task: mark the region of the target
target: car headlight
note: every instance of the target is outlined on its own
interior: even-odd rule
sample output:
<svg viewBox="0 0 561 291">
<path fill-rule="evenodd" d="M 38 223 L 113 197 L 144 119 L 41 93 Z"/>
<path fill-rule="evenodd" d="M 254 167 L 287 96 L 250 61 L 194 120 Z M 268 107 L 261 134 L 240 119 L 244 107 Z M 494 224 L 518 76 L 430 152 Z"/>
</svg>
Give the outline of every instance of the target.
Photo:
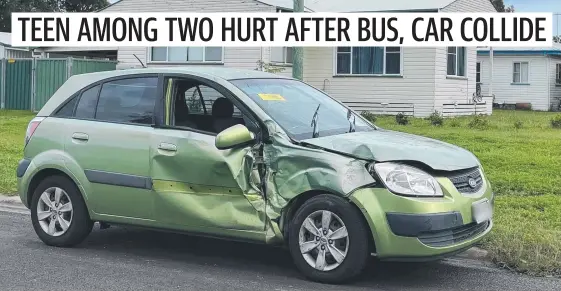
<svg viewBox="0 0 561 291">
<path fill-rule="evenodd" d="M 417 168 L 402 164 L 388 162 L 386 163 L 379 163 L 369 165 L 369 172 L 375 171 L 387 188 L 394 193 L 409 196 L 438 197 L 442 197 L 443 195 L 441 187 L 434 177 L 427 173 Z"/>
</svg>

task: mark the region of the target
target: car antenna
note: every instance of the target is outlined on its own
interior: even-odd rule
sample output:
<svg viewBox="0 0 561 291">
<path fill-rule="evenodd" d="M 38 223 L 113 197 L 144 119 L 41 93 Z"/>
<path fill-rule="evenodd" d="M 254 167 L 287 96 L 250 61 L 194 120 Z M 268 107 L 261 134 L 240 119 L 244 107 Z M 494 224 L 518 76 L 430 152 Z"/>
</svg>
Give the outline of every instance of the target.
<svg viewBox="0 0 561 291">
<path fill-rule="evenodd" d="M 147 68 L 146 67 L 142 61 L 135 55 L 137 54 L 133 54 L 134 57 L 139 61 L 143 68 Z"/>
</svg>

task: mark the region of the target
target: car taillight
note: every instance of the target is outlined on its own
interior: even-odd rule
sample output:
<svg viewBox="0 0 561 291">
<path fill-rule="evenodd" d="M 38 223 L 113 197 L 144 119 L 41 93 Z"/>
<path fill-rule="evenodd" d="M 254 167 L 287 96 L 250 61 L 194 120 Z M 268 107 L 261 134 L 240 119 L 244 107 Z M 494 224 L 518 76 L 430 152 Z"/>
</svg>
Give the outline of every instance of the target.
<svg viewBox="0 0 561 291">
<path fill-rule="evenodd" d="M 43 117 L 34 117 L 36 118 L 32 119 L 28 125 L 25 138 L 25 145 L 27 145 L 34 133 L 39 125 L 44 119 Z"/>
</svg>

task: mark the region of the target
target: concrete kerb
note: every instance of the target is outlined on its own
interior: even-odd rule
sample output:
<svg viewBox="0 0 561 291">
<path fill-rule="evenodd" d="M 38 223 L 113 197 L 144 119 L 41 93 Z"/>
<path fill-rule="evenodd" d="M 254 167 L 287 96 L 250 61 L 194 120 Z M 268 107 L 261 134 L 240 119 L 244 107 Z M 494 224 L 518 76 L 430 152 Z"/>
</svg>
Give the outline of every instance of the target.
<svg viewBox="0 0 561 291">
<path fill-rule="evenodd" d="M 19 206 L 25 207 L 22 203 L 22 202 L 19 196 L 8 196 L 0 194 L 0 204 L 8 204 L 16 206 L 16 205 Z"/>
</svg>

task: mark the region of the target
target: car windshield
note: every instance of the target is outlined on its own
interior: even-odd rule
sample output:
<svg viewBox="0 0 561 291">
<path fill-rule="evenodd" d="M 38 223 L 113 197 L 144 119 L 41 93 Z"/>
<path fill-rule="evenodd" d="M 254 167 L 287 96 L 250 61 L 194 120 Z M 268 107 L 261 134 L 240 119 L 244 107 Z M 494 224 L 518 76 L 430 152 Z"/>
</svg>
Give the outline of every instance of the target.
<svg viewBox="0 0 561 291">
<path fill-rule="evenodd" d="M 230 81 L 254 101 L 294 139 L 301 140 L 339 134 L 356 131 L 371 131 L 376 129 L 324 93 L 300 81 L 285 79 L 241 79 Z"/>
</svg>

